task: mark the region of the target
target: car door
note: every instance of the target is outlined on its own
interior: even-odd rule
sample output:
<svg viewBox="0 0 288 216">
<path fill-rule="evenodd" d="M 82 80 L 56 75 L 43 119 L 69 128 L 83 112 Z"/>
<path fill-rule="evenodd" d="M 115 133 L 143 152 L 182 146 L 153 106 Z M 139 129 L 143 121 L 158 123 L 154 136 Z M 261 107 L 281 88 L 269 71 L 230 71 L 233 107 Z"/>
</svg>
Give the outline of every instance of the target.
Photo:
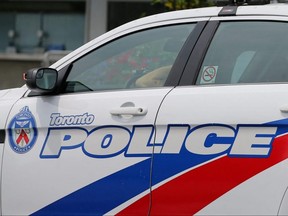
<svg viewBox="0 0 288 216">
<path fill-rule="evenodd" d="M 288 163 L 287 126 L 288 66 L 287 45 L 288 27 L 287 18 L 279 17 L 244 17 L 226 17 L 212 18 L 206 30 L 210 29 L 210 33 L 203 36 L 195 47 L 196 52 L 192 53 L 190 60 L 186 67 L 179 86 L 169 93 L 161 105 L 156 121 L 157 129 L 153 161 L 152 188 L 152 204 L 151 215 L 277 215 L 288 184 Z"/>
<path fill-rule="evenodd" d="M 68 68 L 64 74 L 59 74 L 61 85 L 58 89 L 58 93 L 51 95 L 40 95 L 30 94 L 18 101 L 13 107 L 8 121 L 9 139 L 5 147 L 4 160 L 2 202 L 3 215 L 52 214 L 56 215 L 71 214 L 77 215 L 94 214 L 98 215 L 119 213 L 140 198 L 150 193 L 150 181 L 155 119 L 162 100 L 174 86 L 164 86 L 167 78 L 174 71 L 180 74 L 177 57 L 186 40 L 194 29 L 198 22 L 194 21 L 158 26 L 154 24 L 153 28 L 143 29 L 137 27 L 137 31 L 111 39 L 111 41 L 89 52 L 82 52 L 81 56 L 71 63 L 62 64 L 62 70 Z M 129 215 L 147 215 L 150 205 L 149 197 L 139 208 L 129 210 Z"/>
</svg>

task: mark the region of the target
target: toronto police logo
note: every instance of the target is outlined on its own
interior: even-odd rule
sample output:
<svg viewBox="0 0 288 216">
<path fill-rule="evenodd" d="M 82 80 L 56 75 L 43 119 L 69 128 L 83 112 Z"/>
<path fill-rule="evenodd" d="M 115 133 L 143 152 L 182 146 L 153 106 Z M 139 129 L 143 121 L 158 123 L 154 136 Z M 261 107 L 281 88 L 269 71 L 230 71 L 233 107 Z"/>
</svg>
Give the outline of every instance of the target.
<svg viewBox="0 0 288 216">
<path fill-rule="evenodd" d="M 21 154 L 24 153 L 28 152 L 34 146 L 37 136 L 37 132 L 36 125 L 34 117 L 27 106 L 24 106 L 20 111 L 11 121 L 9 125 L 9 135 L 10 145 L 14 151 Z"/>
</svg>

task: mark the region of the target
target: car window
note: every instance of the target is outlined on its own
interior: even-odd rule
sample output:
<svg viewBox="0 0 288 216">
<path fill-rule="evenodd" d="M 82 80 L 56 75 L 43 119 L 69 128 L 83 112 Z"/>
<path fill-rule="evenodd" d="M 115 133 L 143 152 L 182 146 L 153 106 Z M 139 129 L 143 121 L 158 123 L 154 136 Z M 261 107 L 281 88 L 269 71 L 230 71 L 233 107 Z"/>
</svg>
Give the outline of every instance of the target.
<svg viewBox="0 0 288 216">
<path fill-rule="evenodd" d="M 209 47 L 198 76 L 197 81 L 197 85 L 218 84 L 251 83 L 276 82 L 288 82 L 288 43 L 286 42 L 288 35 L 288 27 L 287 23 L 283 22 L 253 21 L 238 22 L 225 22 L 221 23 Z"/>
<path fill-rule="evenodd" d="M 160 87 L 164 85 L 167 77 L 173 64 L 185 41 L 195 26 L 193 22 L 192 24 L 186 24 L 169 26 L 151 29 L 130 34 L 106 44 L 73 63 L 71 70 L 66 81 L 66 92 L 93 91 L 118 89 L 133 88 L 139 88 Z"/>
</svg>

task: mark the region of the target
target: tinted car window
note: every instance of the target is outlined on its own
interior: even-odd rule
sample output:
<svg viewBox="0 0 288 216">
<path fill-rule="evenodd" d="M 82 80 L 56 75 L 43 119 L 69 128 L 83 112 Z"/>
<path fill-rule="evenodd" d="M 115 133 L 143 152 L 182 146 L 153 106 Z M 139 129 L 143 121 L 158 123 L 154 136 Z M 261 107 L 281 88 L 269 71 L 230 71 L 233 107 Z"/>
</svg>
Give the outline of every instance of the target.
<svg viewBox="0 0 288 216">
<path fill-rule="evenodd" d="M 288 28 L 287 24 L 282 22 L 250 21 L 243 22 L 225 22 L 221 23 L 213 39 L 203 63 L 196 83 L 200 85 L 215 84 L 250 83 L 275 82 L 288 82 L 288 74 L 287 70 L 288 66 L 288 43 L 286 42 L 288 35 Z"/>
<path fill-rule="evenodd" d="M 196 24 L 183 24 L 151 29 L 134 33 L 113 41 L 99 48 L 80 59 L 74 63 L 66 82 L 67 87 L 65 92 L 92 91 L 133 88 L 139 88 L 158 87 L 163 86 L 173 64 L 185 41 L 193 29 Z"/>
</svg>

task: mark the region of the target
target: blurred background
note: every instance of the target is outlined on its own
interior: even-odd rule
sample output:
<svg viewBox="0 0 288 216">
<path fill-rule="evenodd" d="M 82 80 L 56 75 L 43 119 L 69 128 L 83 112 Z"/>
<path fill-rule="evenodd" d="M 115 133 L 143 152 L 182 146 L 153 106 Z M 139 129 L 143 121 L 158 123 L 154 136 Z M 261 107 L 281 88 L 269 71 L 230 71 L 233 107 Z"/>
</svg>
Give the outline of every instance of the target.
<svg viewBox="0 0 288 216">
<path fill-rule="evenodd" d="M 21 87 L 24 83 L 22 76 L 23 72 L 29 69 L 39 67 L 46 67 L 80 46 L 94 38 L 120 25 L 135 19 L 146 16 L 162 12 L 214 5 L 213 0 L 0 0 L 0 7 L 0 90 L 8 88 Z"/>
</svg>

